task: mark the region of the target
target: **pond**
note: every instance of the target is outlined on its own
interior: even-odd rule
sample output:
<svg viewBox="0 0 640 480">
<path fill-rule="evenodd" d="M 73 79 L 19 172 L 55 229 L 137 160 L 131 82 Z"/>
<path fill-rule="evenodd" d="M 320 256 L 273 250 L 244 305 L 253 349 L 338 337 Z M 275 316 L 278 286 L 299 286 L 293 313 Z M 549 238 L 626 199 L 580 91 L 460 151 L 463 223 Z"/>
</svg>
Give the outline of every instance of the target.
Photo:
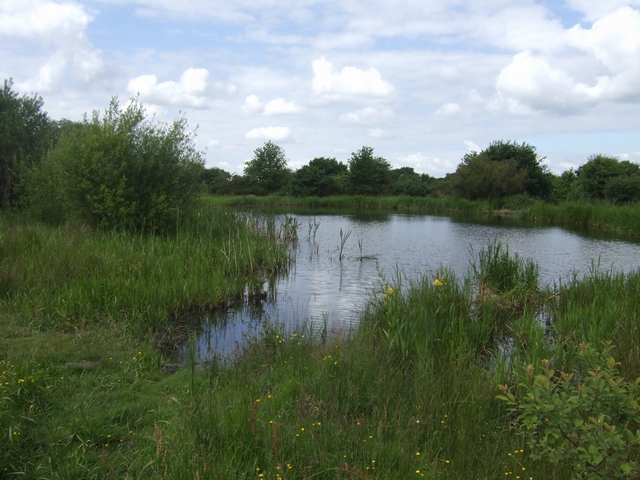
<svg viewBox="0 0 640 480">
<path fill-rule="evenodd" d="M 291 248 L 292 263 L 290 270 L 264 285 L 264 295 L 248 297 L 240 304 L 227 310 L 209 314 L 197 335 L 197 360 L 205 361 L 213 357 L 225 358 L 241 348 L 247 337 L 260 333 L 264 321 L 279 322 L 292 331 L 305 325 L 332 331 L 353 328 L 367 300 L 374 291 L 379 291 L 386 278 L 392 280 L 400 273 L 410 279 L 433 273 L 440 266 L 451 268 L 460 279 L 464 278 L 475 255 L 490 242 L 497 241 L 508 247 L 509 252 L 534 261 L 539 265 L 541 283 L 550 284 L 571 278 L 575 274 L 582 277 L 594 269 L 629 272 L 640 267 L 640 243 L 638 239 L 600 232 L 529 224 L 505 217 L 464 217 L 372 212 L 344 212 L 293 210 L 278 213 L 294 216 L 300 224 L 297 244 Z"/>
</svg>

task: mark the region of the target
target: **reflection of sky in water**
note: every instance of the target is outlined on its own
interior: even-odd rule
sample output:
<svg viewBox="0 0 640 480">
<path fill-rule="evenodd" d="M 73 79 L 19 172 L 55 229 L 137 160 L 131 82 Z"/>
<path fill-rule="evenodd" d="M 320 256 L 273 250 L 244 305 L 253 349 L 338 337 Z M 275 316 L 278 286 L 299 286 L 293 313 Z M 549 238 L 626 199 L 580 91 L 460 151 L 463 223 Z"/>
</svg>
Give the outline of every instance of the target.
<svg viewBox="0 0 640 480">
<path fill-rule="evenodd" d="M 451 268 L 460 279 L 466 275 L 473 255 L 494 239 L 509 247 L 510 252 L 533 260 L 540 266 L 541 282 L 548 284 L 576 273 L 581 277 L 588 273 L 593 264 L 599 263 L 601 270 L 631 271 L 640 267 L 640 244 L 600 232 L 585 234 L 556 227 L 522 226 L 509 219 L 499 219 L 493 222 L 474 223 L 445 217 L 419 215 L 379 214 L 353 215 L 329 215 L 296 215 L 300 223 L 299 242 L 291 254 L 295 259 L 290 271 L 279 279 L 275 288 L 275 300 L 242 305 L 219 316 L 203 327 L 199 342 L 200 357 L 208 357 L 216 351 L 224 355 L 232 352 L 243 344 L 244 336 L 259 333 L 262 320 L 277 321 L 291 328 L 310 323 L 316 328 L 327 321 L 330 329 L 347 328 L 355 322 L 366 301 L 384 279 L 393 279 L 398 271 L 411 278 L 434 272 L 440 266 Z M 352 232 L 344 247 L 345 260 L 339 261 L 340 230 Z M 308 225 L 314 218 L 320 223 L 314 243 L 307 236 L 309 229 Z M 375 255 L 375 259 L 357 260 L 360 254 Z M 363 245 L 360 253 L 359 242 Z"/>
</svg>

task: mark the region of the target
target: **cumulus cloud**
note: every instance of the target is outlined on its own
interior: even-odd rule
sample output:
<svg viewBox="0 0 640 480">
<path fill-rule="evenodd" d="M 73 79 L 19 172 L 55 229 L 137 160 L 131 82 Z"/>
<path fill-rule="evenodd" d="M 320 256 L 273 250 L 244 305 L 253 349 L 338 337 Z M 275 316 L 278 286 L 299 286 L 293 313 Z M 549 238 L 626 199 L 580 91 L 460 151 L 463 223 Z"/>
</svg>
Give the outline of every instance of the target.
<svg viewBox="0 0 640 480">
<path fill-rule="evenodd" d="M 267 115 L 290 114 L 298 113 L 300 110 L 298 106 L 293 102 L 287 102 L 282 98 L 278 98 L 269 102 L 265 105 L 264 114 Z"/>
<path fill-rule="evenodd" d="M 245 101 L 242 107 L 242 112 L 245 114 L 255 114 L 260 110 L 262 105 L 259 99 L 256 95 L 250 95 L 245 98 Z"/>
<path fill-rule="evenodd" d="M 527 50 L 514 56 L 511 63 L 502 69 L 496 81 L 497 100 L 515 113 L 533 113 L 546 110 L 561 113 L 573 113 L 606 101 L 640 101 L 640 12 L 626 6 L 597 20 L 588 30 L 577 24 L 566 32 L 566 45 L 579 50 L 603 66 L 606 73 L 595 77 L 592 71 L 569 65 L 565 68 L 557 66 L 559 62 L 550 55 Z"/>
<path fill-rule="evenodd" d="M 456 103 L 448 103 L 441 106 L 437 109 L 435 113 L 436 117 L 441 118 L 450 118 L 457 117 L 463 114 L 462 108 Z"/>
<path fill-rule="evenodd" d="M 365 71 L 353 66 L 348 66 L 339 71 L 334 68 L 333 64 L 323 58 L 313 61 L 312 65 L 314 73 L 314 77 L 312 83 L 312 90 L 315 94 L 327 97 L 333 97 L 337 99 L 345 97 L 370 97 L 385 98 L 390 96 L 394 90 L 393 85 L 383 80 L 379 72 L 374 68 Z"/>
<path fill-rule="evenodd" d="M 288 127 L 265 127 L 255 128 L 245 134 L 246 139 L 255 139 L 272 140 L 279 141 L 289 139 L 291 132 Z"/>
<path fill-rule="evenodd" d="M 87 36 L 87 28 L 93 17 L 87 13 L 82 5 L 70 2 L 56 3 L 49 0 L 5 0 L 0 6 L 0 37 L 5 37 L 5 42 L 20 39 L 24 45 L 43 45 L 49 56 L 48 60 L 39 67 L 37 74 L 21 87 L 42 92 L 49 92 L 58 89 L 66 76 L 70 75 L 76 84 L 84 86 L 104 75 L 106 68 L 101 52 L 92 45 Z"/>
<path fill-rule="evenodd" d="M 181 107 L 205 108 L 210 106 L 210 101 L 207 94 L 208 92 L 207 80 L 209 73 L 205 68 L 190 68 L 183 72 L 178 82 L 169 81 L 158 83 L 156 75 L 143 75 L 130 80 L 127 87 L 128 92 L 132 94 L 140 94 L 141 98 L 146 101 L 162 105 L 171 105 Z"/>
</svg>

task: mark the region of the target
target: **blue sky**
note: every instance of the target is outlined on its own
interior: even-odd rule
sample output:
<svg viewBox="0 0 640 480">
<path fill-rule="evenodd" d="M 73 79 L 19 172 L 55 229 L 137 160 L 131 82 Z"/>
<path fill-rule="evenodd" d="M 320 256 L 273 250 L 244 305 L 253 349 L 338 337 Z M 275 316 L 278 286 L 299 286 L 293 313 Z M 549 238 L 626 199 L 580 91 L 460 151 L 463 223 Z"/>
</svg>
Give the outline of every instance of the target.
<svg viewBox="0 0 640 480">
<path fill-rule="evenodd" d="M 80 119 L 85 112 L 105 108 L 114 94 L 124 103 L 135 94 L 160 121 L 171 121 L 182 111 L 197 132 L 198 147 L 206 150 L 207 164 L 239 174 L 256 149 L 269 139 L 283 147 L 294 170 L 318 155 L 346 161 L 352 153 L 366 144 L 397 167 L 405 166 L 438 177 L 454 171 L 463 155 L 499 139 L 531 143 L 555 174 L 584 163 L 589 155 L 601 153 L 640 163 L 640 1 L 608 0 L 408 0 L 403 2 L 347 0 L 199 0 L 179 2 L 172 0 L 98 1 L 4 0 L 0 6 L 0 78 L 14 78 L 14 88 L 22 93 L 38 92 L 52 118 Z"/>
</svg>

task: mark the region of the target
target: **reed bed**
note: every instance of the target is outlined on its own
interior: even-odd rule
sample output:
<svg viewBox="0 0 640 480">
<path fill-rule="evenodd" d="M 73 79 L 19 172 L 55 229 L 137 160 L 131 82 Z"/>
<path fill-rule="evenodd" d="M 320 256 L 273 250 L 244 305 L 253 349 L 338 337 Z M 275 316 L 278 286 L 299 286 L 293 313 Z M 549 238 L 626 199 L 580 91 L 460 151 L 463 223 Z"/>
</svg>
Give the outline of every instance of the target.
<svg viewBox="0 0 640 480">
<path fill-rule="evenodd" d="M 193 217 L 184 220 L 177 235 L 163 237 L 131 234 L 125 231 L 95 231 L 81 224 L 53 227 L 27 221 L 14 224 L 5 224 L 0 242 L 0 296 L 3 310 L 10 316 L 28 315 L 31 323 L 60 327 L 61 322 L 71 327 L 96 322 L 106 318 L 140 329 L 163 328 L 172 316 L 190 309 L 201 310 L 219 305 L 242 293 L 246 287 L 261 289 L 264 276 L 272 275 L 288 262 L 282 230 L 264 228 L 259 222 L 268 223 L 255 216 L 224 211 L 205 203 Z"/>
<path fill-rule="evenodd" d="M 569 202 L 554 205 L 537 201 L 531 208 L 523 211 L 519 216 L 525 220 L 543 223 L 578 225 L 615 231 L 627 235 L 640 236 L 640 204 L 624 205 L 619 206 L 605 203 Z"/>
<path fill-rule="evenodd" d="M 270 206 L 293 206 L 317 208 L 373 209 L 419 211 L 434 213 L 461 213 L 465 214 L 472 213 L 480 214 L 493 212 L 503 208 L 502 204 L 488 201 L 472 201 L 451 197 L 422 197 L 400 196 L 386 196 L 382 197 L 355 195 L 332 196 L 326 197 L 305 197 L 273 196 L 253 196 L 213 197 L 206 197 L 207 201 L 220 205 L 235 206 L 259 206 L 263 207 Z"/>
<path fill-rule="evenodd" d="M 399 211 L 450 214 L 476 215 L 483 214 L 515 216 L 526 221 L 562 225 L 574 225 L 613 231 L 627 235 L 640 236 L 640 204 L 624 205 L 619 206 L 605 203 L 568 202 L 555 205 L 523 196 L 508 197 L 503 199 L 473 201 L 451 197 L 431 197 L 385 196 L 381 197 L 363 196 L 299 197 L 279 196 L 261 196 L 210 197 L 205 200 L 217 205 L 254 207 L 289 206 L 316 208 L 397 210 Z"/>
</svg>

